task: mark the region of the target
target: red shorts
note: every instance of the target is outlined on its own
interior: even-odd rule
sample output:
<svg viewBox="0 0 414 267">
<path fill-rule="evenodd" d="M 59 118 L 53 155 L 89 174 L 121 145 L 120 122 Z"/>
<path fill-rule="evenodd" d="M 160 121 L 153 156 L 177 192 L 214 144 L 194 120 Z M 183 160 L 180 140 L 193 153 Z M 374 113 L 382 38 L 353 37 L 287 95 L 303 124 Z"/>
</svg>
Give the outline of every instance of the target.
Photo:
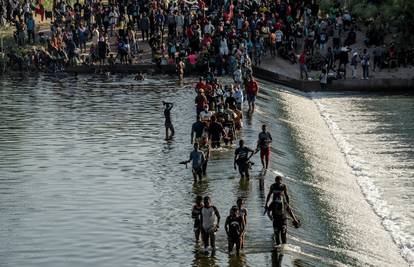
<svg viewBox="0 0 414 267">
<path fill-rule="evenodd" d="M 262 160 L 264 157 L 269 158 L 270 156 L 270 148 L 261 148 L 260 151 L 260 156 Z"/>
</svg>

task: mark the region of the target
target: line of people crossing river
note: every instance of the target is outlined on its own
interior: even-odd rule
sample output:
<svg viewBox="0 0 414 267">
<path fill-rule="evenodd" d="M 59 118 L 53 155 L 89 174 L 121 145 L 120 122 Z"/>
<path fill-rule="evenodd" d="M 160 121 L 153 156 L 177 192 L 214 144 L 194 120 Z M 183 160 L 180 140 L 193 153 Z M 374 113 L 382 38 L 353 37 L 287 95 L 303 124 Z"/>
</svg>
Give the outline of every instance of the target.
<svg viewBox="0 0 414 267">
<path fill-rule="evenodd" d="M 259 90 L 258 84 L 251 75 L 240 78 L 234 77 L 234 84 L 224 86 L 208 72 L 206 77 L 201 77 L 195 87 L 197 95 L 194 102 L 196 109 L 196 119 L 191 128 L 190 141 L 193 147 L 188 159 L 179 163 L 184 164 L 191 164 L 194 183 L 202 181 L 207 172 L 208 164 L 212 149 L 220 149 L 223 144 L 228 147 L 234 143 L 243 125 L 243 116 L 242 107 L 246 94 L 249 107 L 247 113 L 250 117 L 254 113 L 256 97 Z M 287 187 L 282 181 L 282 176 L 278 175 L 269 189 L 264 208 L 264 213 L 273 223 L 274 234 L 273 238 L 276 249 L 280 250 L 280 245 L 287 242 L 286 237 L 288 216 L 290 216 L 293 224 L 296 228 L 300 226 L 300 222 L 294 214 L 289 204 L 290 200 Z M 196 243 L 202 240 L 204 247 L 204 251 L 207 255 L 211 249 L 214 254 L 216 249 L 215 240 L 216 233 L 219 229 L 221 218 L 219 210 L 213 205 L 212 200 L 209 196 L 197 196 L 192 211 L 192 217 L 194 221 L 194 230 Z M 264 176 L 269 166 L 270 148 L 272 141 L 272 137 L 265 124 L 263 124 L 257 142 L 255 149 L 246 146 L 244 140 L 240 139 L 234 153 L 234 169 L 239 171 L 240 179 L 246 180 L 250 178 L 250 170 L 253 164 L 250 160 L 254 155 L 260 152 L 260 156 L 262 167 L 261 175 Z M 244 238 L 246 231 L 248 213 L 244 205 L 244 199 L 238 198 L 237 203 L 231 207 L 228 215 L 225 220 L 224 227 L 228 240 L 228 250 L 231 254 L 235 246 L 237 255 L 245 246 Z M 164 112 L 165 118 L 166 138 L 170 139 L 174 134 L 174 129 L 171 120 L 172 103 L 164 102 L 165 108 Z"/>
</svg>

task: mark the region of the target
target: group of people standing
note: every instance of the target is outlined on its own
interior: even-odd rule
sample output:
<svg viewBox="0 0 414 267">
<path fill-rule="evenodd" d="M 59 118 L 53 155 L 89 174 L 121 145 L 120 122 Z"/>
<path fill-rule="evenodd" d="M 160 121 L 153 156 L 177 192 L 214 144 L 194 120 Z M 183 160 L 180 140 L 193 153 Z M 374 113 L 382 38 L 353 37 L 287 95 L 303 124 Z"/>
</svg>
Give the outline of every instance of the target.
<svg viewBox="0 0 414 267">
<path fill-rule="evenodd" d="M 173 1 L 122 0 L 105 2 L 100 0 L 70 1 L 56 0 L 51 10 L 46 10 L 44 0 L 0 0 L 0 15 L 16 27 L 16 42 L 20 45 L 42 39 L 50 56 L 44 62 L 58 61 L 60 69 L 69 64 L 92 64 L 96 63 L 113 65 L 117 62 L 129 64 L 139 62 L 143 56 L 139 41 L 147 42 L 151 50 L 152 60 L 159 65 L 176 64 L 180 77 L 193 71 L 204 72 L 209 70 L 219 76 L 226 74 L 232 75 L 240 65 L 260 65 L 263 56 L 268 55 L 289 61 L 293 64 L 299 63 L 300 77 L 307 80 L 309 70 L 322 70 L 333 79 L 346 78 L 347 66 L 351 65 L 352 77 L 356 77 L 358 63 L 362 66 L 363 78 L 367 80 L 370 61 L 367 55 L 371 54 L 373 58 L 372 66 L 387 67 L 398 66 L 398 54 L 395 45 L 382 49 L 382 44 L 370 51 L 365 52 L 348 49 L 355 44 L 358 28 L 352 14 L 348 11 L 342 9 L 338 1 L 333 3 L 328 13 L 325 9 L 325 16 L 320 16 L 320 7 L 317 1 L 300 0 L 296 1 L 279 0 L 275 1 L 213 1 L 209 0 L 189 1 L 185 0 Z M 39 13 L 42 20 L 50 18 L 50 31 L 37 32 L 34 16 Z M 360 53 L 357 58 L 353 58 L 354 53 Z M 347 58 L 350 50 L 352 59 Z"/>
<path fill-rule="evenodd" d="M 287 187 L 282 181 L 282 176 L 276 176 L 275 182 L 270 186 L 265 205 L 265 214 L 273 223 L 273 239 L 275 248 L 279 248 L 280 244 L 287 244 L 287 227 L 288 215 L 291 217 L 294 227 L 298 228 L 301 222 L 297 219 L 289 205 L 289 197 Z M 197 196 L 192 209 L 191 215 L 194 221 L 194 226 L 195 240 L 198 244 L 200 240 L 200 235 L 204 246 L 204 251 L 207 255 L 211 246 L 212 255 L 216 252 L 216 233 L 219 229 L 221 216 L 216 206 L 212 205 L 212 199 L 208 196 Z M 248 212 L 245 206 L 245 202 L 243 198 L 238 198 L 235 205 L 231 207 L 228 215 L 225 221 L 224 228 L 227 236 L 228 244 L 228 252 L 231 253 L 236 246 L 236 254 L 239 255 L 240 250 L 244 248 L 247 225 Z M 268 206 L 269 199 L 273 199 L 272 200 Z"/>
<path fill-rule="evenodd" d="M 233 76 L 234 84 L 223 87 L 211 72 L 207 72 L 205 77 L 201 77 L 195 87 L 197 95 L 194 101 L 197 121 L 191 127 L 191 143 L 193 147 L 188 159 L 179 163 L 186 164 L 191 163 L 191 168 L 195 184 L 207 175 L 207 166 L 213 149 L 221 149 L 221 143 L 230 144 L 236 138 L 235 129 L 241 130 L 243 115 L 242 111 L 244 99 L 248 99 L 249 104 L 248 115 L 252 116 L 254 112 L 254 105 L 259 88 L 257 83 L 250 73 L 246 75 L 242 74 L 240 80 L 237 74 Z M 288 215 L 292 218 L 294 226 L 299 227 L 298 221 L 289 205 L 289 197 L 286 185 L 282 183 L 282 176 L 276 176 L 274 184 L 270 187 L 264 208 L 267 215 L 273 222 L 274 234 L 274 242 L 276 246 L 286 243 L 287 223 Z M 200 242 L 200 235 L 204 246 L 204 252 L 208 253 L 211 247 L 213 254 L 216 249 L 216 233 L 219 229 L 221 216 L 219 211 L 209 196 L 197 196 L 192 211 L 192 217 L 194 221 L 194 229 L 196 242 Z M 234 168 L 238 170 L 242 180 L 249 181 L 250 175 L 249 171 L 253 163 L 249 159 L 260 151 L 260 157 L 263 169 L 261 173 L 264 175 L 269 166 L 272 137 L 266 125 L 262 125 L 255 150 L 245 146 L 244 140 L 239 139 L 239 145 L 234 152 Z M 225 221 L 224 226 L 228 241 L 228 250 L 230 254 L 236 246 L 237 256 L 244 247 L 248 214 L 244 198 L 238 198 L 235 205 L 231 207 Z M 163 102 L 165 106 L 164 112 L 167 137 L 169 131 L 174 133 L 170 112 L 174 104 Z M 253 83 L 255 88 L 254 93 L 250 90 Z M 240 97 L 235 95 L 240 93 Z"/>
</svg>

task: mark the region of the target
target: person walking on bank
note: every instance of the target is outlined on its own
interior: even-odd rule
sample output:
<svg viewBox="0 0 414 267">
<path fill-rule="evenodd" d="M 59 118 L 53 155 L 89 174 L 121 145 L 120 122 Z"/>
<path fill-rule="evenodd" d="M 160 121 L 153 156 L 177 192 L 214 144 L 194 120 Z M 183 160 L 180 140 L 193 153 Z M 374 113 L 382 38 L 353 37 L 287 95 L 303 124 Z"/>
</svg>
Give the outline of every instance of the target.
<svg viewBox="0 0 414 267">
<path fill-rule="evenodd" d="M 322 69 L 320 77 L 320 84 L 321 90 L 326 90 L 327 86 L 328 76 L 326 70 L 327 69 Z"/>
<path fill-rule="evenodd" d="M 238 166 L 239 172 L 241 176 L 241 179 L 247 178 L 248 179 L 250 178 L 249 171 L 250 163 L 249 165 L 249 160 L 254 153 L 254 151 L 253 150 L 249 148 L 244 146 L 244 140 L 240 140 L 239 142 L 239 146 L 235 151 L 234 164 L 234 168 L 236 171 L 236 163 Z M 249 157 L 249 153 L 251 153 L 250 155 Z"/>
<path fill-rule="evenodd" d="M 27 26 L 27 32 L 28 40 L 28 44 L 30 44 L 32 39 L 32 43 L 35 44 L 35 20 L 33 19 L 33 15 L 30 14 L 26 22 Z"/>
<path fill-rule="evenodd" d="M 256 151 L 260 151 L 260 157 L 263 169 L 268 169 L 270 154 L 270 145 L 272 141 L 272 139 L 271 134 L 267 131 L 266 126 L 264 123 L 262 126 L 262 131 L 258 136 L 257 146 Z"/>
<path fill-rule="evenodd" d="M 199 240 L 201 232 L 201 210 L 203 207 L 203 202 L 202 204 L 203 199 L 202 196 L 197 196 L 196 199 L 195 204 L 192 209 L 192 217 L 194 220 L 194 230 L 196 242 L 199 242 Z"/>
<path fill-rule="evenodd" d="M 230 211 L 230 213 L 225 222 L 225 229 L 228 239 L 228 249 L 229 255 L 233 250 L 234 245 L 236 245 L 236 251 L 237 255 L 239 255 L 241 246 L 242 235 L 245 227 L 243 219 L 240 215 L 237 207 L 233 206 Z"/>
<path fill-rule="evenodd" d="M 303 81 L 303 72 L 305 75 L 307 81 L 308 79 L 307 63 L 306 61 L 306 51 L 304 50 L 300 55 L 299 59 L 300 73 L 300 77 Z"/>
<path fill-rule="evenodd" d="M 370 55 L 366 48 L 363 50 L 363 54 L 364 55 L 360 56 L 362 69 L 363 71 L 363 79 L 368 79 L 369 77 L 369 67 Z"/>
<path fill-rule="evenodd" d="M 203 239 L 204 245 L 204 249 L 205 253 L 208 253 L 209 244 L 211 245 L 213 253 L 215 252 L 215 237 L 216 233 L 219 229 L 220 215 L 216 207 L 211 204 L 211 200 L 209 196 L 205 196 L 204 199 L 204 205 L 201 211 L 201 231 Z"/>
<path fill-rule="evenodd" d="M 350 63 L 352 70 L 352 79 L 355 79 L 357 75 L 358 56 L 358 53 L 356 52 L 354 52 L 352 57 L 351 59 L 351 63 Z"/>
<path fill-rule="evenodd" d="M 167 140 L 173 137 L 175 133 L 173 125 L 171 119 L 171 110 L 173 107 L 173 103 L 165 102 L 163 100 L 163 105 L 165 105 L 164 113 L 165 119 L 165 124 L 166 140 Z M 169 132 L 170 130 L 171 134 L 169 136 Z"/>
</svg>

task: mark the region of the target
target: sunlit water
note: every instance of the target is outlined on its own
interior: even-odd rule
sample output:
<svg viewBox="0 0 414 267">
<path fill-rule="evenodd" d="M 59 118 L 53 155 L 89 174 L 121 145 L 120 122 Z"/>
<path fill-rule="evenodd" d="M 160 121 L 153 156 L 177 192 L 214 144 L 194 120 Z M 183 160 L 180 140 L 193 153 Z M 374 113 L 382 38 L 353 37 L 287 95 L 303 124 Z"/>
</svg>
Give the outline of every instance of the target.
<svg viewBox="0 0 414 267">
<path fill-rule="evenodd" d="M 191 150 L 189 131 L 195 117 L 193 80 L 179 86 L 168 77 L 154 76 L 142 83 L 133 81 L 132 76 L 90 77 L 19 76 L 12 78 L 4 78 L 0 84 L 0 266 L 268 266 L 407 266 L 401 255 L 401 247 L 369 200 L 359 177 L 346 155 L 335 131 L 327 120 L 327 114 L 341 129 L 339 106 L 323 110 L 321 105 L 328 106 L 324 98 L 311 99 L 307 96 L 263 82 L 256 112 L 251 119 L 245 117 L 245 126 L 241 133 L 248 146 L 254 147 L 262 123 L 266 123 L 273 136 L 271 169 L 265 176 L 265 192 L 259 186 L 260 161 L 254 157 L 253 178 L 246 182 L 241 182 L 232 167 L 234 148 L 214 152 L 209 164 L 208 176 L 202 183 L 193 185 L 190 170 L 177 163 L 187 158 Z M 278 172 L 284 174 L 292 199 L 292 205 L 302 222 L 300 230 L 289 227 L 289 247 L 282 259 L 272 253 L 272 224 L 263 214 L 263 206 L 268 187 Z M 210 196 L 222 215 L 221 228 L 217 234 L 218 250 L 215 256 L 204 256 L 194 241 L 190 212 L 194 198 L 197 194 Z M 244 197 L 249 211 L 246 246 L 240 258 L 227 255 L 223 224 L 229 210 L 239 196 Z M 409 178 L 402 179 L 404 186 L 399 185 L 400 178 L 393 176 L 394 187 L 381 192 L 389 205 L 410 204 Z M 173 121 L 176 131 L 175 139 L 168 141 L 164 140 L 164 125 L 161 100 L 174 101 Z M 409 218 L 395 222 L 411 237 L 412 210 L 399 207 L 396 212 Z M 392 190 L 405 190 L 401 199 L 392 194 Z M 373 173 L 370 177 L 380 189 L 381 183 Z M 355 147 L 376 139 L 370 135 Z M 407 154 L 407 162 L 414 157 Z"/>
</svg>

